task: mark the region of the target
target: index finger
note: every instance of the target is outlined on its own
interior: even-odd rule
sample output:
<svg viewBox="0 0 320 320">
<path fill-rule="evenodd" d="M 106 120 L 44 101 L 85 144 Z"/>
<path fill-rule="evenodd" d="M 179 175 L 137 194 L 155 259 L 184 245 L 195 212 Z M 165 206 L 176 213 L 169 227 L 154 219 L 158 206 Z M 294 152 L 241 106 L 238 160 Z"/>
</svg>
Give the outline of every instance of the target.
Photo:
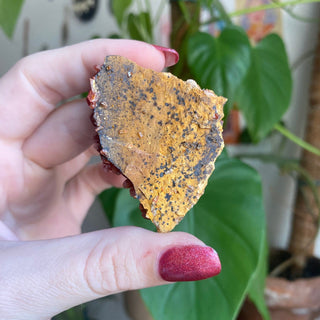
<svg viewBox="0 0 320 320">
<path fill-rule="evenodd" d="M 129 40 L 97 39 L 66 47 L 33 54 L 21 60 L 5 75 L 0 80 L 0 118 L 2 122 L 0 126 L 0 133 L 1 137 L 24 138 L 30 135 L 55 107 L 57 103 L 62 100 L 89 90 L 89 79 L 96 71 L 93 66 L 103 63 L 105 55 L 122 55 L 145 67 L 159 71 L 165 67 L 166 61 L 164 53 L 153 46 L 142 42 Z"/>
</svg>

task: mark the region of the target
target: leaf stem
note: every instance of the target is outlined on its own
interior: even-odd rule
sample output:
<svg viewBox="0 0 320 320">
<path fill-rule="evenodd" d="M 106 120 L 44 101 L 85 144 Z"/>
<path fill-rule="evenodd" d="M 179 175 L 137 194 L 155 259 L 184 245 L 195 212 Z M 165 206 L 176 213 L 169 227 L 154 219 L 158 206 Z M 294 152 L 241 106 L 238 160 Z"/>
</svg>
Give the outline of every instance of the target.
<svg viewBox="0 0 320 320">
<path fill-rule="evenodd" d="M 300 15 L 295 13 L 293 9 L 293 8 L 286 7 L 286 9 L 284 6 L 283 10 L 293 18 L 299 21 L 304 22 L 314 23 L 319 22 L 319 19 L 317 18 L 314 19 L 301 16 Z M 279 4 L 280 0 L 271 0 L 271 2 Z"/>
<path fill-rule="evenodd" d="M 231 25 L 232 24 L 231 17 L 226 11 L 221 1 L 217 0 L 216 2 L 215 0 L 215 5 L 216 11 L 217 9 L 220 15 L 220 18 L 225 21 L 227 25 Z"/>
<path fill-rule="evenodd" d="M 180 1 L 179 0 L 178 4 L 182 13 L 184 18 L 189 25 L 191 23 L 191 19 L 190 14 L 185 3 Z"/>
<path fill-rule="evenodd" d="M 279 3 L 273 2 L 269 4 L 262 5 L 249 8 L 247 8 L 235 11 L 234 12 L 229 14 L 230 17 L 234 17 L 259 11 L 273 9 L 277 8 L 281 8 L 292 5 L 302 4 L 320 2 L 320 0 L 290 0 L 292 1 L 287 1 Z"/>
<path fill-rule="evenodd" d="M 316 154 L 314 155 L 320 156 L 320 149 L 317 148 L 313 146 L 305 141 L 301 139 L 295 135 L 290 131 L 280 124 L 279 123 L 274 126 L 274 129 L 278 131 L 283 135 L 293 142 L 300 146 L 302 148 L 310 152 Z"/>
</svg>

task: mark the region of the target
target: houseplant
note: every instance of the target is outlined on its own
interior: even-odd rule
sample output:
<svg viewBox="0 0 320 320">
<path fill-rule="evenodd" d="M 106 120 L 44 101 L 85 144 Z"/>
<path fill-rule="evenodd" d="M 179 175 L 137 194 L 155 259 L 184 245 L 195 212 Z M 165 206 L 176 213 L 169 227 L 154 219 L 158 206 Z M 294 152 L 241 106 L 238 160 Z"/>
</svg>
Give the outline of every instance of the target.
<svg viewBox="0 0 320 320">
<path fill-rule="evenodd" d="M 291 73 L 284 44 L 280 36 L 273 34 L 265 36 L 257 43 L 252 45 L 244 30 L 234 25 L 230 18 L 237 15 L 271 8 L 282 7 L 290 14 L 294 14 L 288 4 L 297 4 L 303 1 L 293 1 L 282 4 L 276 2 L 227 14 L 220 1 L 171 1 L 172 19 L 171 45 L 179 51 L 181 57 L 178 65 L 172 68 L 172 72 L 182 78 L 195 78 L 201 86 L 215 90 L 219 94 L 227 96 L 229 101 L 225 109 L 226 114 L 235 109 L 239 109 L 244 116 L 250 141 L 256 143 L 268 137 L 272 131 L 277 130 L 300 145 L 319 155 L 319 150 L 307 144 L 291 134 L 280 122 L 290 103 L 292 83 Z M 268 316 L 263 299 L 264 278 L 266 274 L 265 248 L 264 235 L 261 235 L 260 259 L 255 260 L 256 273 L 252 269 L 249 277 L 238 274 L 236 268 L 227 269 L 221 277 L 204 283 L 181 286 L 177 285 L 172 288 L 158 288 L 141 291 L 142 297 L 154 318 L 159 320 L 164 314 L 168 319 L 180 317 L 185 318 L 187 314 L 190 319 L 205 319 L 208 314 L 217 312 L 216 319 L 231 319 L 235 317 L 246 294 L 250 295 L 266 320 Z M 234 214 L 234 219 L 238 221 L 245 217 L 239 208 L 217 207 L 215 203 L 208 199 L 216 199 L 220 202 L 229 201 L 230 194 L 229 185 L 242 182 L 242 187 L 249 186 L 248 182 L 241 180 L 237 173 L 241 173 L 240 162 L 233 163 L 227 168 L 222 163 L 231 160 L 226 157 L 218 160 L 216 171 L 204 197 L 192 211 L 196 212 L 194 218 L 191 211 L 186 219 L 192 219 L 191 228 L 187 222 L 179 227 L 183 230 L 194 233 L 199 237 L 214 245 L 223 252 L 221 259 L 223 265 L 225 258 L 236 257 L 230 245 L 231 251 L 227 253 L 230 242 L 222 236 L 215 238 L 215 228 L 222 228 L 218 221 L 225 214 Z M 126 200 L 125 190 L 118 193 L 119 200 L 110 205 L 111 199 L 116 199 L 111 190 L 109 195 L 102 195 L 102 200 L 110 220 L 114 225 L 133 224 L 143 225 L 141 221 L 137 220 L 139 215 L 133 200 Z M 132 19 L 127 25 L 134 39 L 145 40 L 143 34 L 152 34 L 152 24 L 145 21 L 151 21 L 151 14 L 147 10 L 143 12 L 144 19 Z M 221 20 L 225 26 L 221 34 L 215 37 L 206 32 L 200 32 L 201 23 L 199 18 L 201 7 L 205 7 L 211 15 L 205 24 Z M 244 280 L 237 293 L 216 289 L 228 284 L 227 278 L 233 278 L 234 283 L 240 280 Z M 126 14 L 131 2 L 127 0 L 120 13 L 122 29 L 126 24 Z M 289 167 L 292 161 L 285 159 L 278 159 L 270 154 L 270 159 L 282 167 Z M 248 209 L 254 204 L 254 194 L 246 189 L 247 201 L 245 205 Z M 263 214 L 261 192 L 258 199 L 262 210 L 252 210 L 252 215 L 259 219 L 259 215 Z M 236 303 L 226 308 L 219 294 Z M 180 304 L 181 309 L 185 308 L 185 312 L 179 309 L 178 315 L 175 311 L 178 307 L 177 299 L 188 301 Z M 228 182 L 226 172 L 230 172 L 231 168 L 236 170 Z M 212 295 L 210 302 L 203 298 L 211 289 Z M 220 172 L 226 185 L 219 185 Z M 232 194 L 241 194 L 241 190 L 232 190 Z M 212 222 L 205 226 L 201 219 Z M 209 305 L 208 313 L 203 313 L 203 309 Z M 264 222 L 262 218 L 260 227 L 264 231 Z M 301 171 L 295 161 L 295 171 Z M 202 233 L 206 228 L 210 230 L 207 235 Z M 227 224 L 230 228 L 233 224 L 228 220 Z M 216 193 L 217 190 L 225 189 L 222 193 Z M 131 25 L 133 20 L 136 25 L 134 29 Z M 256 155 L 262 160 L 265 155 Z M 245 232 L 250 233 L 253 231 L 247 228 Z M 186 292 L 192 296 L 189 301 Z M 242 234 L 240 229 L 234 234 Z M 143 17 L 141 11 L 137 16 Z M 134 12 L 128 14 L 134 17 Z M 217 304 L 212 303 L 215 299 Z"/>
</svg>

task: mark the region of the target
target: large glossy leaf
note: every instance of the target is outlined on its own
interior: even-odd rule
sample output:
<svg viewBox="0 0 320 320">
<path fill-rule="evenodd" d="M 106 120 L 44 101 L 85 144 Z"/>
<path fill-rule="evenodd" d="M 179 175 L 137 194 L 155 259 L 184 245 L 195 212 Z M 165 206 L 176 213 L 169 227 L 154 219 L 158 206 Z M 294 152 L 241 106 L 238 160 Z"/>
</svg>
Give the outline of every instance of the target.
<svg viewBox="0 0 320 320">
<path fill-rule="evenodd" d="M 100 194 L 99 197 L 102 206 L 104 210 L 105 214 L 111 225 L 114 225 L 114 221 L 115 209 L 117 198 L 121 190 L 121 189 L 116 188 L 112 187 L 114 188 L 107 189 Z"/>
<path fill-rule="evenodd" d="M 142 290 L 141 293 L 144 300 L 155 320 L 180 320 L 235 319 L 244 298 L 248 292 L 249 284 L 256 271 L 258 265 L 262 244 L 265 238 L 265 223 L 260 180 L 259 176 L 254 170 L 238 160 L 222 157 L 217 162 L 216 169 L 204 195 L 175 230 L 190 232 L 218 251 L 222 265 L 222 271 L 220 275 L 214 278 L 196 282 L 180 283 Z M 137 207 L 139 203 L 129 197 L 127 190 L 121 190 L 115 204 L 114 225 L 140 225 L 148 223 L 142 219 Z"/>
<path fill-rule="evenodd" d="M 123 21 L 126 10 L 128 9 L 132 2 L 132 0 L 112 0 L 111 4 L 112 6 L 112 11 L 114 15 L 116 18 L 118 25 L 121 26 Z"/>
<path fill-rule="evenodd" d="M 0 26 L 8 37 L 12 38 L 16 23 L 24 0 L 0 0 Z"/>
<path fill-rule="evenodd" d="M 87 314 L 86 307 L 85 305 L 79 305 L 63 312 L 53 317 L 52 320 L 88 320 L 88 317 L 85 315 Z"/>
<path fill-rule="evenodd" d="M 139 40 L 142 41 L 151 42 L 153 33 L 152 26 L 151 18 L 149 12 L 139 12 L 141 13 L 137 14 L 130 13 L 128 17 L 128 29 L 130 36 L 131 39 Z"/>
<path fill-rule="evenodd" d="M 261 252 L 259 261 L 258 266 L 250 282 L 249 287 L 248 293 L 249 297 L 256 306 L 262 316 L 264 320 L 270 320 L 270 315 L 267 307 L 265 301 L 264 295 L 265 281 L 267 276 L 268 270 L 267 271 L 268 263 L 268 248 L 266 238 L 262 245 Z"/>
<path fill-rule="evenodd" d="M 291 96 L 292 84 L 291 72 L 289 66 L 285 48 L 282 40 L 277 34 L 271 34 L 266 37 L 255 46 L 252 50 L 252 59 L 250 68 L 243 82 L 238 88 L 235 99 L 238 103 L 238 107 L 244 114 L 251 138 L 256 142 L 264 138 L 281 118 L 289 106 Z"/>
<path fill-rule="evenodd" d="M 199 32 L 190 37 L 188 44 L 188 63 L 192 74 L 201 87 L 207 88 L 215 91 L 218 95 L 222 95 L 228 98 L 230 104 L 233 99 L 234 91 L 244 79 L 250 64 L 250 44 L 246 33 L 240 28 L 233 26 L 224 29 L 219 37 L 215 38 L 207 33 Z"/>
<path fill-rule="evenodd" d="M 139 226 L 156 232 L 156 229 L 150 220 L 144 219 L 139 208 L 139 201 L 135 199 L 128 195 L 128 190 L 122 190 L 119 194 L 116 202 L 115 211 L 113 222 L 115 226 L 119 226 L 132 225 Z"/>
</svg>

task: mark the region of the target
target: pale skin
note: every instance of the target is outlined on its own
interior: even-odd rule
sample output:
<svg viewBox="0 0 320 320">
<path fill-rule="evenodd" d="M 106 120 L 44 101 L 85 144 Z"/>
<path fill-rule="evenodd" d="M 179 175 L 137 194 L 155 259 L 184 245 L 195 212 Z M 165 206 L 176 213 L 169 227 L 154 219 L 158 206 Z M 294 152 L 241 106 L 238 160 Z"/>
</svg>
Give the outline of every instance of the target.
<svg viewBox="0 0 320 320">
<path fill-rule="evenodd" d="M 90 111 L 84 99 L 59 104 L 69 98 L 89 90 L 89 78 L 96 72 L 94 66 L 102 63 L 105 56 L 111 54 L 122 55 L 145 67 L 159 71 L 169 64 L 163 53 L 148 44 L 125 40 L 95 40 L 63 48 L 35 54 L 21 60 L 6 74 L 0 79 L 0 306 L 0 319 L 48 319 L 68 308 L 93 299 L 123 291 L 159 285 L 168 283 L 160 278 L 157 270 L 159 255 L 169 247 L 177 245 L 204 245 L 201 241 L 186 233 L 173 232 L 168 234 L 159 234 L 133 227 L 114 228 L 80 235 L 81 224 L 97 194 L 111 186 L 121 187 L 124 178 L 104 171 L 101 164 L 87 166 L 88 161 L 96 152 L 93 147 L 93 127 L 90 121 Z"/>
</svg>

